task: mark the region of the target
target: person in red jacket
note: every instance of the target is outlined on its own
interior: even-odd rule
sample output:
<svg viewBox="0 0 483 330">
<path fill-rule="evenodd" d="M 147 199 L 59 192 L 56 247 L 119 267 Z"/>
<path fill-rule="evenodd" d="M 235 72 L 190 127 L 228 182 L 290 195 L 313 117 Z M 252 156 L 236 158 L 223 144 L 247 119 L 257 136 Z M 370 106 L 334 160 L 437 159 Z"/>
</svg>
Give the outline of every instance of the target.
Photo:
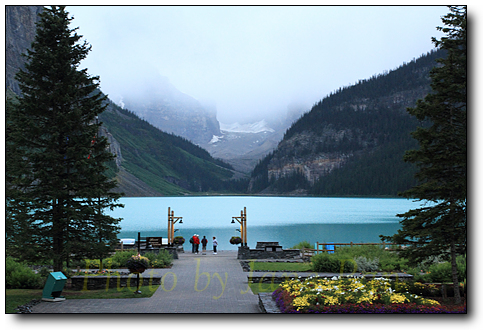
<svg viewBox="0 0 483 330">
<path fill-rule="evenodd" d="M 196 233 L 193 237 L 193 239 L 195 247 L 195 254 L 198 254 L 199 252 L 199 248 L 200 242 L 199 237 Z"/>
</svg>

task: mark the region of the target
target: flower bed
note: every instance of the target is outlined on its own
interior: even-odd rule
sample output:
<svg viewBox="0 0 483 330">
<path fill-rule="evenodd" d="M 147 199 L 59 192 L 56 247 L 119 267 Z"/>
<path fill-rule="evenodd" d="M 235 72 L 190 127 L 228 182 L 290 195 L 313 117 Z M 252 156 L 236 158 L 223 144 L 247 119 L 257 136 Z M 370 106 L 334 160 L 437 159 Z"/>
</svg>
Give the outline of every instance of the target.
<svg viewBox="0 0 483 330">
<path fill-rule="evenodd" d="M 409 287 L 406 283 L 402 283 L 382 278 L 378 278 L 371 280 L 366 280 L 362 278 L 342 278 L 336 277 L 330 278 L 312 277 L 302 281 L 298 279 L 287 280 L 273 293 L 273 297 L 283 313 L 466 313 L 466 306 L 449 309 L 442 306 L 435 300 L 425 298 L 416 294 L 408 292 Z"/>
</svg>

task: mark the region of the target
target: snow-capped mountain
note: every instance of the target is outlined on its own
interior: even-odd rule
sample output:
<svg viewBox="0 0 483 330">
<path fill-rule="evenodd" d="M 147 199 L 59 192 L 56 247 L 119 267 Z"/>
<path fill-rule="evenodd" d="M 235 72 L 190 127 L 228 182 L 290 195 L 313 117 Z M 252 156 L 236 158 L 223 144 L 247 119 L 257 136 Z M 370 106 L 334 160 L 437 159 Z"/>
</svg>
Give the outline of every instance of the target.
<svg viewBox="0 0 483 330">
<path fill-rule="evenodd" d="M 254 123 L 240 124 L 237 122 L 232 124 L 228 124 L 220 123 L 220 129 L 222 132 L 239 133 L 254 133 L 269 132 L 271 133 L 275 131 L 274 129 L 270 128 L 265 120 L 262 120 Z"/>
<path fill-rule="evenodd" d="M 268 118 L 252 123 L 231 123 L 233 124 L 220 123 L 220 134 L 213 134 L 211 140 L 207 143 L 200 144 L 200 146 L 208 151 L 213 157 L 222 159 L 232 165 L 238 171 L 242 173 L 249 173 L 255 166 L 258 160 L 274 149 L 283 137 L 284 133 L 293 122 L 297 118 L 305 111 L 303 107 L 292 107 L 287 110 L 286 115 L 280 115 L 275 118 Z"/>
</svg>

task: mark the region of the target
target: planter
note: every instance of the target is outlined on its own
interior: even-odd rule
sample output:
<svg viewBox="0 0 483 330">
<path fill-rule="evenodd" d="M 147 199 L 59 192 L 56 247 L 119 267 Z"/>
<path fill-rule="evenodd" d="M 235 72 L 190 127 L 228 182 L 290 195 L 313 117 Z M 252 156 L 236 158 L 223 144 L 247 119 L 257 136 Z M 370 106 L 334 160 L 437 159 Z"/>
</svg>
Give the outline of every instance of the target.
<svg viewBox="0 0 483 330">
<path fill-rule="evenodd" d="M 238 244 L 242 243 L 242 239 L 239 237 L 231 237 L 230 242 L 233 245 L 238 245 Z"/>
<path fill-rule="evenodd" d="M 143 272 L 148 268 L 149 264 L 149 260 L 145 257 L 138 254 L 137 256 L 135 255 L 128 259 L 126 263 L 126 267 L 128 268 L 131 273 L 136 273 L 138 274 Z"/>
<path fill-rule="evenodd" d="M 147 268 L 140 267 L 139 268 L 135 268 L 129 269 L 129 272 L 134 274 L 138 274 L 143 273 L 146 269 Z"/>
<path fill-rule="evenodd" d="M 183 245 L 185 241 L 185 239 L 184 238 L 180 236 L 176 236 L 175 238 L 174 236 L 173 243 L 175 245 Z"/>
</svg>

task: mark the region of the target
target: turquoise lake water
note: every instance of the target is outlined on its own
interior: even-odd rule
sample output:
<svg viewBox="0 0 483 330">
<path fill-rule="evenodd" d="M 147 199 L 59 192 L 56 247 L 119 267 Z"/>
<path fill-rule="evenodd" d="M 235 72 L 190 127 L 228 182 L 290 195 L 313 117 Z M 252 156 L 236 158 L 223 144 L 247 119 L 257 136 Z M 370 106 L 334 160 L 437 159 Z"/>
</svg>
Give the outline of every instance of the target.
<svg viewBox="0 0 483 330">
<path fill-rule="evenodd" d="M 188 240 L 193 234 L 207 237 L 210 243 L 207 248 L 211 249 L 211 237 L 216 236 L 219 243 L 219 250 L 236 250 L 237 246 L 231 245 L 228 240 L 233 236 L 240 236 L 238 223 L 231 224 L 232 217 L 238 216 L 245 206 L 247 211 L 247 238 L 249 247 L 254 248 L 258 241 L 276 241 L 285 248 L 289 248 L 304 240 L 311 242 L 360 243 L 380 242 L 379 235 L 392 235 L 400 228 L 399 219 L 396 215 L 417 207 L 421 204 L 406 199 L 396 198 L 327 198 L 305 197 L 267 197 L 245 196 L 217 196 L 195 197 L 158 197 L 120 198 L 121 203 L 125 204 L 124 208 L 109 212 L 112 216 L 122 218 L 119 238 L 136 238 L 139 231 L 142 237 L 153 236 L 167 237 L 168 207 L 172 209 L 175 217 L 182 217 L 183 224 L 175 223 L 176 235 L 186 238 L 185 251 L 192 250 Z"/>
</svg>

